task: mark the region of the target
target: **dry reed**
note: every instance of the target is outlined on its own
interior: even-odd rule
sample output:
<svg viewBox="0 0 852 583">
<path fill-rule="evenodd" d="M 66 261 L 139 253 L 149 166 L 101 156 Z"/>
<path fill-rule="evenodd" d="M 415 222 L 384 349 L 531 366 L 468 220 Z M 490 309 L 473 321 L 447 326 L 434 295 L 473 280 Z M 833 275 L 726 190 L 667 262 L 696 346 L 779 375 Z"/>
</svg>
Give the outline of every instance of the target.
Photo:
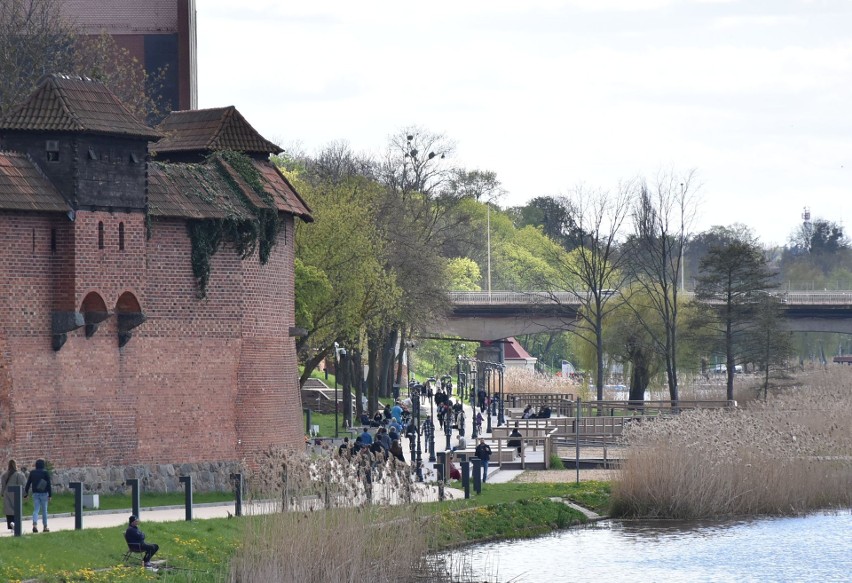
<svg viewBox="0 0 852 583">
<path fill-rule="evenodd" d="M 673 418 L 648 421 L 631 427 L 624 433 L 628 450 L 613 489 L 613 513 L 618 515 L 687 518 L 766 514 L 797 514 L 817 509 L 852 506 L 852 376 L 852 370 L 836 370 L 826 373 L 808 375 L 798 387 L 789 389 L 766 402 L 754 401 L 736 410 L 699 410 L 685 412 Z"/>
<path fill-rule="evenodd" d="M 504 375 L 504 392 L 520 394 L 543 393 L 568 393 L 585 398 L 587 391 L 582 384 L 571 379 L 562 377 L 557 377 L 534 372 L 527 369 L 517 368 L 506 368 Z"/>
<path fill-rule="evenodd" d="M 430 580 L 442 580 L 425 561 L 430 533 L 426 521 L 419 516 L 418 506 L 406 503 L 435 496 L 427 487 L 414 482 L 408 465 L 365 452 L 354 456 L 336 454 L 312 457 L 296 452 L 277 449 L 266 452 L 256 460 L 255 470 L 248 478 L 252 499 L 271 501 L 278 512 L 254 517 L 247 522 L 243 542 L 231 562 L 231 582 L 247 581 L 315 583 L 339 583 L 355 581 L 398 582 L 414 581 L 428 571 Z"/>
</svg>

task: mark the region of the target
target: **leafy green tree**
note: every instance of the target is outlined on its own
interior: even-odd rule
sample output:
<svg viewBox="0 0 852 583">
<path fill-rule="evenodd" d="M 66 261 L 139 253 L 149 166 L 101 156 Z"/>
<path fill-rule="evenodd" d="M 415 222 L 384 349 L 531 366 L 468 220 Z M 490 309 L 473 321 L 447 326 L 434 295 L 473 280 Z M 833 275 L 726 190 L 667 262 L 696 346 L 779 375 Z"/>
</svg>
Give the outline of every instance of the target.
<svg viewBox="0 0 852 583">
<path fill-rule="evenodd" d="M 460 257 L 449 260 L 447 266 L 446 270 L 449 288 L 455 291 L 480 291 L 481 272 L 476 262 L 469 258 L 465 257 Z"/>
<path fill-rule="evenodd" d="M 736 365 L 743 363 L 748 356 L 746 339 L 755 322 L 756 310 L 775 283 L 767 262 L 756 239 L 749 235 L 732 235 L 728 238 L 723 238 L 711 245 L 699 265 L 700 272 L 697 282 L 695 296 L 711 316 L 710 323 L 722 336 L 727 371 L 727 399 L 732 400 Z"/>
<path fill-rule="evenodd" d="M 658 349 L 655 337 L 663 334 L 661 325 L 654 317 L 655 311 L 647 298 L 643 298 L 641 289 L 632 290 L 626 287 L 622 292 L 630 301 L 617 306 L 607 323 L 607 331 L 604 349 L 617 360 L 624 364 L 625 375 L 629 380 L 629 392 L 628 399 L 633 403 L 642 403 L 651 382 L 663 369 L 663 361 Z M 657 328 L 649 328 L 650 322 L 658 322 Z"/>
<path fill-rule="evenodd" d="M 571 249 L 569 241 L 575 241 L 578 237 L 578 232 L 582 227 L 576 224 L 574 215 L 571 208 L 565 204 L 564 197 L 540 196 L 530 200 L 526 205 L 510 209 L 510 215 L 513 219 L 517 228 L 521 229 L 526 226 L 540 227 L 545 236 L 549 238 L 564 248 Z"/>
<path fill-rule="evenodd" d="M 780 299 L 776 296 L 763 294 L 753 307 L 752 318 L 753 324 L 747 334 L 746 343 L 751 349 L 751 358 L 763 372 L 763 396 L 766 401 L 771 376 L 773 372 L 783 370 L 793 353 L 792 334 L 784 328 Z"/>
</svg>

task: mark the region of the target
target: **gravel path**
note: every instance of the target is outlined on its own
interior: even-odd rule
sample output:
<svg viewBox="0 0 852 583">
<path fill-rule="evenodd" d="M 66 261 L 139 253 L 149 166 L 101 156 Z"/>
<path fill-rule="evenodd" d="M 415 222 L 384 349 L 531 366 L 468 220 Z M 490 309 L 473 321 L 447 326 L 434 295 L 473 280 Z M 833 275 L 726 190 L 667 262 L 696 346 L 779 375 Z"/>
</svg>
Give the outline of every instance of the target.
<svg viewBox="0 0 852 583">
<path fill-rule="evenodd" d="M 515 479 L 516 482 L 528 483 L 537 482 L 571 482 L 576 481 L 577 473 L 573 468 L 566 470 L 560 470 L 526 471 Z M 590 469 L 586 470 L 580 469 L 580 481 L 610 481 L 615 479 L 617 472 L 614 470 Z"/>
</svg>

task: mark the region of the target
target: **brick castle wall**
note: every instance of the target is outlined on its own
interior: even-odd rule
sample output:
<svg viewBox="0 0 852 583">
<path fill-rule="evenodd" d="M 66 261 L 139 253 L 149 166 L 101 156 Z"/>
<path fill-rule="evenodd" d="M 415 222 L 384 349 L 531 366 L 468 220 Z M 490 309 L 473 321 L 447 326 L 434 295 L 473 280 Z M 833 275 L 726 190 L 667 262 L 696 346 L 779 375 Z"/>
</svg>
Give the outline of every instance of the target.
<svg viewBox="0 0 852 583">
<path fill-rule="evenodd" d="M 190 261 L 190 242 L 183 220 L 153 220 L 151 239 L 147 239 L 143 213 L 78 212 L 74 223 L 62 214 L 51 217 L 20 213 L 0 213 L 0 278 L 5 283 L 0 295 L 0 446 L 27 466 L 41 456 L 58 468 L 237 461 L 271 445 L 302 447 L 301 411 L 294 340 L 287 335 L 293 323 L 293 217 L 287 217 L 285 229 L 266 266 L 254 257 L 241 261 L 231 248 L 222 248 L 213 258 L 207 299 L 199 299 Z M 97 294 L 112 313 L 122 297 L 134 297 L 148 321 L 133 330 L 131 341 L 119 349 L 116 316 L 109 317 L 89 339 L 83 327 L 68 333 L 66 344 L 56 353 L 51 349 L 51 311 L 79 309 L 89 294 Z M 124 223 L 125 250 L 118 249 L 118 223 Z M 104 223 L 104 249 L 98 247 L 98 223 Z M 55 230 L 56 250 L 51 249 L 51 230 Z"/>
</svg>

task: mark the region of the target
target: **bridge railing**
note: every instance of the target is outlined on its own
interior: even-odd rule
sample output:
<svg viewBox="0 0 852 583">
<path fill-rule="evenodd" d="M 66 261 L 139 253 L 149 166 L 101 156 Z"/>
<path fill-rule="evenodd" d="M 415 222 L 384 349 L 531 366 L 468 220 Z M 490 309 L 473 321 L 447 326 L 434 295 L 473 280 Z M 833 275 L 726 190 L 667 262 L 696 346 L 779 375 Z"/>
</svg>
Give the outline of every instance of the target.
<svg viewBox="0 0 852 583">
<path fill-rule="evenodd" d="M 572 292 L 525 291 L 485 291 L 471 292 L 453 291 L 448 293 L 451 302 L 458 305 L 486 305 L 493 304 L 504 305 L 508 304 L 521 305 L 578 304 L 579 295 Z M 769 294 L 780 299 L 783 304 L 794 305 L 852 305 L 852 290 L 848 291 L 770 291 Z M 680 292 L 682 297 L 690 299 L 694 296 L 693 292 Z"/>
<path fill-rule="evenodd" d="M 449 293 L 449 299 L 453 304 L 469 305 L 510 304 L 541 305 L 559 303 L 577 303 L 577 296 L 569 292 L 555 292 L 537 291 L 519 292 L 515 291 L 465 292 L 454 291 Z"/>
</svg>

